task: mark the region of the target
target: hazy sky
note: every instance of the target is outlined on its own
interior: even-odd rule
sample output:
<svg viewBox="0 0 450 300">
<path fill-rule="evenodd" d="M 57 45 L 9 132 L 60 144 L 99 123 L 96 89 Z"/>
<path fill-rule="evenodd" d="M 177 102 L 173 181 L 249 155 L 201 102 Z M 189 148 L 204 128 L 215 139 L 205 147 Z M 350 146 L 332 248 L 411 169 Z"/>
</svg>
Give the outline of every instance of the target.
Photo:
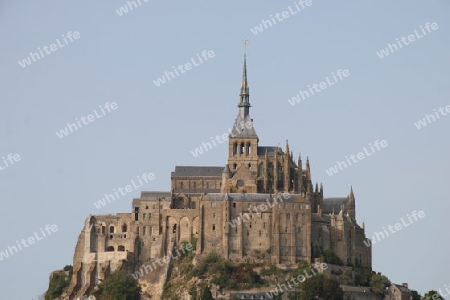
<svg viewBox="0 0 450 300">
<path fill-rule="evenodd" d="M 1 64 L 0 157 L 18 154 L 20 159 L 7 167 L 0 158 L 1 239 L 0 252 L 36 234 L 42 239 L 0 262 L 0 290 L 2 299 L 31 299 L 46 290 L 50 272 L 72 263 L 74 248 L 87 215 L 131 212 L 131 200 L 140 194 L 141 188 L 98 210 L 92 203 L 146 172 L 155 174 L 155 179 L 144 185 L 141 190 L 170 190 L 170 173 L 176 165 L 225 165 L 228 147 L 223 144 L 195 158 L 190 151 L 231 128 L 236 115 L 243 56 L 242 39 L 249 39 L 248 55 L 251 113 L 261 145 L 284 145 L 287 138 L 295 155 L 309 156 L 314 181 L 324 183 L 325 197 L 346 196 L 352 184 L 356 198 L 358 223 L 365 222 L 367 236 L 404 220 L 414 211 L 424 211 L 426 216 L 375 244 L 373 248 L 373 268 L 397 283 L 407 282 L 421 293 L 450 284 L 448 230 L 449 222 L 443 213 L 449 210 L 448 171 L 450 167 L 448 130 L 450 117 L 442 115 L 419 130 L 414 124 L 440 108 L 450 105 L 449 74 L 450 29 L 448 1 L 316 1 L 298 12 L 293 1 L 148 1 L 121 16 L 116 12 L 127 1 L 36 1 L 22 0 L 14 4 L 2 2 L 0 6 Z M 331 176 L 325 171 L 377 141 L 386 140 L 388 146 Z M 339 69 L 348 71 L 350 75 L 293 106 L 287 100 L 333 76 Z M 152 82 L 175 66 L 188 64 L 192 59 L 199 65 L 158 87 Z M 55 135 L 68 124 L 88 117 L 96 109 L 101 118 L 93 116 L 88 124 L 62 138 Z M 381 59 L 376 53 L 410 34 L 416 35 L 415 29 L 420 37 L 408 42 Z M 255 35 L 250 29 L 284 11 L 287 18 Z M 53 44 L 53 49 L 24 68 L 18 62 Z M 39 230 L 54 223 L 59 229 L 43 239 Z M 200 64 L 196 56 L 206 49 L 216 55 Z M 102 114 L 100 108 L 108 102 L 117 104 L 117 109 Z M 436 21 L 438 28 L 424 35 L 421 28 Z M 62 39 L 69 32 L 79 32 L 78 39 Z"/>
</svg>

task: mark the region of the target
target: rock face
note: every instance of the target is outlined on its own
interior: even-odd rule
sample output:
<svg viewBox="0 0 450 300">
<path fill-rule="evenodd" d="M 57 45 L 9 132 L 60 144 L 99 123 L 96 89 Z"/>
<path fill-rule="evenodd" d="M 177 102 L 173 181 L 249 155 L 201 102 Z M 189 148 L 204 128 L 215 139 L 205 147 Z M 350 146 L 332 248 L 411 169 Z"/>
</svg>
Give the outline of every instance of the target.
<svg viewBox="0 0 450 300">
<path fill-rule="evenodd" d="M 121 268 L 131 274 L 150 262 L 170 256 L 170 251 L 185 241 L 195 243 L 196 253 L 201 255 L 214 251 L 235 262 L 253 261 L 275 263 L 286 267 L 294 266 L 302 260 L 310 263 L 328 249 L 333 250 L 345 264 L 371 267 L 371 247 L 364 244 L 365 232 L 356 222 L 356 207 L 353 189 L 346 198 L 324 198 L 323 186 L 313 186 L 309 159 L 303 167 L 301 157 L 296 163 L 287 141 L 285 150 L 278 146 L 261 146 L 249 113 L 250 106 L 246 67 L 244 63 L 244 73 L 239 103 L 239 111 L 230 134 L 222 134 L 222 141 L 216 139 L 218 143 L 228 140 L 228 156 L 226 165 L 217 167 L 177 166 L 171 176 L 171 190 L 166 192 L 142 192 L 140 198 L 132 200 L 132 212 L 113 215 L 89 216 L 86 220 L 76 246 L 73 263 L 74 271 L 68 294 L 70 300 L 90 294 L 97 283 L 111 272 Z M 154 299 L 158 299 L 167 271 L 168 262 L 165 262 L 139 278 Z M 202 145 L 206 151 L 216 146 L 215 139 Z"/>
</svg>

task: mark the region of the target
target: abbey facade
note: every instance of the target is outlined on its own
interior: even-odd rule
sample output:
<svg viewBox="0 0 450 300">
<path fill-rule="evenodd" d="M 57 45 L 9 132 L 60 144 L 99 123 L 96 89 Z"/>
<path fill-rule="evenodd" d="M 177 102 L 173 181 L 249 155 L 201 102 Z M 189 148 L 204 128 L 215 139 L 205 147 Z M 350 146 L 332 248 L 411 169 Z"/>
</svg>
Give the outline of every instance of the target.
<svg viewBox="0 0 450 300">
<path fill-rule="evenodd" d="M 99 280 L 104 278 L 113 270 L 124 269 L 131 273 L 147 262 L 167 256 L 172 249 L 184 241 L 194 243 L 196 256 L 215 251 L 234 262 L 269 262 L 292 268 L 302 260 L 312 263 L 326 250 L 332 249 L 346 265 L 358 265 L 371 267 L 371 248 L 364 245 L 365 235 L 364 228 L 359 226 L 356 221 L 355 197 L 351 189 L 347 197 L 337 198 L 324 198 L 323 186 L 313 185 L 309 160 L 303 165 L 301 157 L 295 160 L 287 142 L 284 150 L 277 146 L 261 146 L 250 116 L 249 90 L 247 80 L 246 60 L 244 58 L 244 68 L 237 116 L 231 133 L 228 138 L 228 160 L 225 166 L 214 167 L 176 166 L 171 175 L 171 190 L 166 192 L 142 192 L 141 197 L 132 201 L 132 212 L 113 215 L 89 216 L 78 239 L 73 262 L 74 273 L 69 290 L 69 299 L 74 299 L 90 293 Z M 161 285 L 165 277 L 161 274 L 156 278 L 148 278 L 149 285 Z"/>
</svg>

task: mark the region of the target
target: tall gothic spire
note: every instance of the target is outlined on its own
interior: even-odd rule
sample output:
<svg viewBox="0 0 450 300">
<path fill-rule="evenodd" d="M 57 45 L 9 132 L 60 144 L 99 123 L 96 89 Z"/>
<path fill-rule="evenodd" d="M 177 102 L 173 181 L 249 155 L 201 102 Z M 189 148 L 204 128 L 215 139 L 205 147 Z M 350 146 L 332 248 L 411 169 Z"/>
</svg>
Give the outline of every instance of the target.
<svg viewBox="0 0 450 300">
<path fill-rule="evenodd" d="M 244 48 L 245 46 L 244 55 L 244 60 L 243 73 L 241 85 L 240 98 L 239 105 L 238 105 L 240 112 L 241 117 L 244 119 L 248 114 L 249 116 L 249 109 L 250 105 L 249 100 L 249 88 L 247 78 L 246 56 L 246 48 L 248 41 L 244 39 Z"/>
</svg>

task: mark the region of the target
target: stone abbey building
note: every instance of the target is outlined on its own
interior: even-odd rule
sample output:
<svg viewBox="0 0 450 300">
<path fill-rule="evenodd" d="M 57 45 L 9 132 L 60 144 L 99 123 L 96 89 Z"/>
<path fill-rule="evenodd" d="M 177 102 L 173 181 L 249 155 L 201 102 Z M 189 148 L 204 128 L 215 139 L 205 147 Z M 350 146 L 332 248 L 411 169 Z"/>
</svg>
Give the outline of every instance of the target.
<svg viewBox="0 0 450 300">
<path fill-rule="evenodd" d="M 346 264 L 359 265 L 371 267 L 371 248 L 364 245 L 365 236 L 364 227 L 360 227 L 356 221 L 355 197 L 352 189 L 346 198 L 324 198 L 323 186 L 313 185 L 309 160 L 304 165 L 300 156 L 296 162 L 287 142 L 285 149 L 275 146 L 261 146 L 250 116 L 249 90 L 247 80 L 246 60 L 244 56 L 244 67 L 237 116 L 231 133 L 228 138 L 228 159 L 226 165 L 216 167 L 176 166 L 171 175 L 171 190 L 166 192 L 142 192 L 140 198 L 132 200 L 132 212 L 113 215 L 89 216 L 86 220 L 75 249 L 73 265 L 74 272 L 67 298 L 74 299 L 89 294 L 97 283 L 113 270 L 124 269 L 131 273 L 156 258 L 162 258 L 183 241 L 195 243 L 196 254 L 201 255 L 214 251 L 235 262 L 254 261 L 265 261 L 292 268 L 301 260 L 312 262 L 328 249 L 332 249 Z M 167 265 L 140 279 L 148 283 L 148 291 L 159 299 L 156 290 L 160 291 L 167 272 Z"/>
</svg>

